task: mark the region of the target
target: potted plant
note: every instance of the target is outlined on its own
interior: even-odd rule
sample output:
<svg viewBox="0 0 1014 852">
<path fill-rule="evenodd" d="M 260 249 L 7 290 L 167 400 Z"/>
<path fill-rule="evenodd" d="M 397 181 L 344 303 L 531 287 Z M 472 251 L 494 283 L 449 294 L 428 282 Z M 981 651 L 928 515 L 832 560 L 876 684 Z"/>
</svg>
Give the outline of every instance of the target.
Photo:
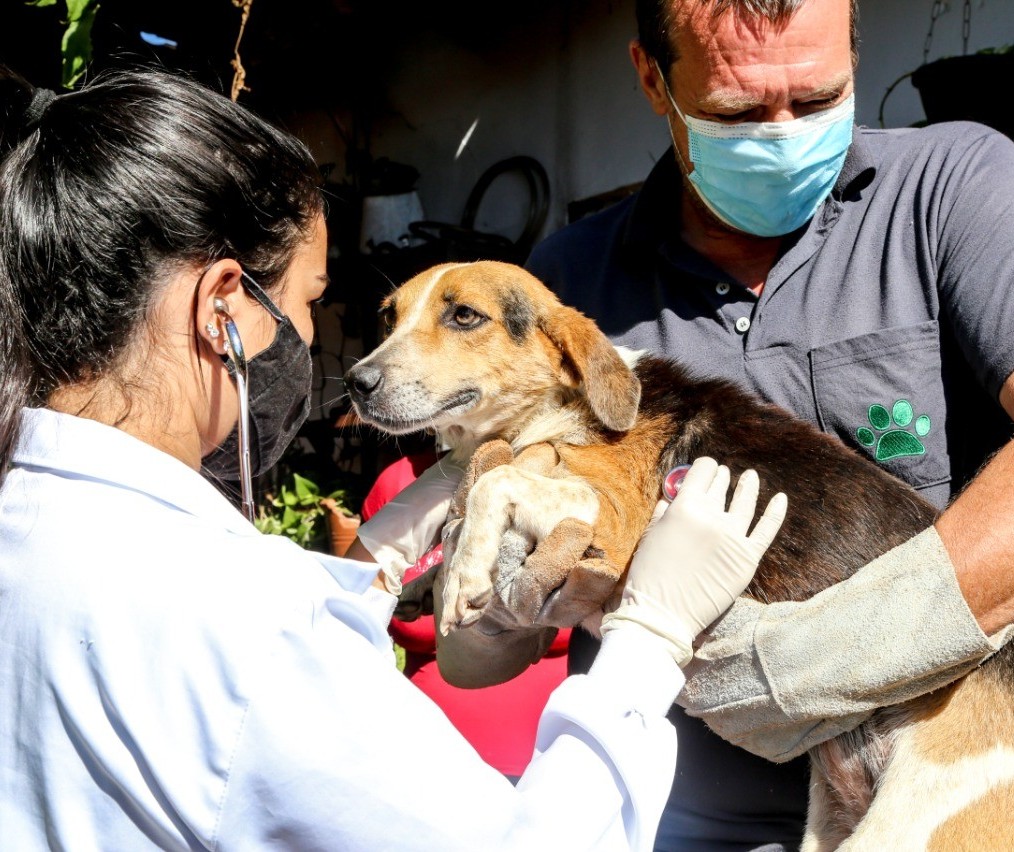
<svg viewBox="0 0 1014 852">
<path fill-rule="evenodd" d="M 918 91 L 929 123 L 960 120 L 974 121 L 985 124 L 1009 136 L 1014 137 L 1014 109 L 1009 98 L 997 94 L 1011 91 L 1014 86 L 1014 46 L 987 48 L 972 54 L 949 56 L 924 64 L 912 72 L 912 84 Z"/>
<path fill-rule="evenodd" d="M 342 556 L 355 537 L 360 521 L 359 516 L 346 507 L 347 493 L 342 487 L 323 493 L 318 483 L 294 471 L 279 487 L 277 494 L 269 494 L 259 507 L 255 525 L 262 533 L 284 535 L 305 548 Z"/>
</svg>

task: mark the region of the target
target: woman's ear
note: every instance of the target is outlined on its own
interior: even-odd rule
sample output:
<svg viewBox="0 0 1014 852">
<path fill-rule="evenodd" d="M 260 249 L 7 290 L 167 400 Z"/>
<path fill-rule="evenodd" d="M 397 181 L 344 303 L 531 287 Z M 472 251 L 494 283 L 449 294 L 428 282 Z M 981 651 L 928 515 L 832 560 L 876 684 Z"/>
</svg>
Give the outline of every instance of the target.
<svg viewBox="0 0 1014 852">
<path fill-rule="evenodd" d="M 222 308 L 240 325 L 243 315 L 249 309 L 242 284 L 242 268 L 235 259 L 224 259 L 214 263 L 202 276 L 198 285 L 195 310 L 196 334 L 218 354 L 225 354 L 226 335 L 223 323 Z"/>
</svg>

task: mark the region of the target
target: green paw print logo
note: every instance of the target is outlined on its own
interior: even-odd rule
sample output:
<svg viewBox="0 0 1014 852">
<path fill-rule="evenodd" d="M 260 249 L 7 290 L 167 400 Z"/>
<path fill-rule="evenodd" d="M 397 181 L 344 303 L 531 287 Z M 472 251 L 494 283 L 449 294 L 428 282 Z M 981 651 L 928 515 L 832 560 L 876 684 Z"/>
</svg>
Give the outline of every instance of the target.
<svg viewBox="0 0 1014 852">
<path fill-rule="evenodd" d="M 931 427 L 930 417 L 926 414 L 915 418 L 913 408 L 909 401 L 902 399 L 896 401 L 890 411 L 880 404 L 871 405 L 868 412 L 869 422 L 873 428 L 859 427 L 856 434 L 861 445 L 868 447 L 875 447 L 875 457 L 877 461 L 885 461 L 899 457 L 921 455 L 925 454 L 926 450 L 919 438 L 927 435 Z M 913 424 L 915 435 L 906 429 Z"/>
</svg>

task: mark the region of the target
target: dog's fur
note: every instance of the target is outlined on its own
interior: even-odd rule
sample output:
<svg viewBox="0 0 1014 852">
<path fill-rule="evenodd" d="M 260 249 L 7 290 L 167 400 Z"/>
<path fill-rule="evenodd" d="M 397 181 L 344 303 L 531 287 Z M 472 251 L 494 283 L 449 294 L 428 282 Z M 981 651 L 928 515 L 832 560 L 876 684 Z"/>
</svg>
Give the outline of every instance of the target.
<svg viewBox="0 0 1014 852">
<path fill-rule="evenodd" d="M 348 373 L 346 381 L 361 419 L 393 434 L 436 428 L 463 459 L 492 438 L 509 441 L 516 459 L 499 462 L 472 484 L 453 556 L 445 567 L 438 612 L 443 633 L 478 622 L 503 581 L 496 573 L 504 536 L 519 533 L 529 548 L 571 523 L 590 531 L 572 567 L 541 588 L 524 590 L 520 630 L 548 631 L 580 623 L 594 632 L 603 609 L 614 605 L 626 567 L 659 496 L 660 482 L 670 468 L 708 454 L 729 467 L 734 478 L 747 468 L 757 469 L 762 485 L 760 507 L 776 490 L 790 494 L 789 514 L 747 592 L 765 602 L 806 599 L 931 525 L 936 513 L 917 493 L 832 437 L 724 381 L 696 378 L 671 360 L 641 356 L 631 370 L 593 322 L 560 302 L 539 282 L 519 267 L 492 262 L 439 265 L 395 290 L 382 308 L 391 330 L 384 343 Z M 810 811 L 805 849 L 1014 848 L 1012 764 L 1014 729 L 1012 654 L 1003 652 L 946 690 L 877 713 L 859 728 L 813 749 Z M 490 662 L 494 678 L 510 677 L 517 669 Z M 531 566 L 527 562 L 511 581 L 520 588 Z"/>
</svg>

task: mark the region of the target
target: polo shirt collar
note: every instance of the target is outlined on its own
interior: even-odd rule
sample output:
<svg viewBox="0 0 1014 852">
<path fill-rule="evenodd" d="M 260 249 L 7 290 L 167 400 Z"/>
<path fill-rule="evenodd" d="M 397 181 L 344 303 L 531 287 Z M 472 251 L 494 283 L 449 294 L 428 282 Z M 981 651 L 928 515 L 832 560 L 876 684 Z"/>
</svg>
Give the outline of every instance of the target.
<svg viewBox="0 0 1014 852">
<path fill-rule="evenodd" d="M 682 181 L 671 146 L 655 164 L 637 195 L 623 235 L 623 246 L 633 258 L 645 251 L 653 251 L 673 232 L 675 223 L 679 221 L 683 188 Z"/>
<path fill-rule="evenodd" d="M 199 473 L 173 457 L 116 428 L 91 420 L 42 408 L 27 408 L 22 410 L 21 435 L 13 457 L 13 465 L 51 471 L 57 475 L 105 482 L 115 487 L 133 490 L 187 513 L 221 525 L 231 532 L 246 535 L 258 535 L 257 531 L 227 499 Z"/>
<path fill-rule="evenodd" d="M 858 127 L 853 125 L 852 142 L 849 148 L 840 174 L 832 191 L 832 195 L 840 199 L 846 200 L 865 187 L 872 181 L 876 171 L 875 162 L 867 140 L 859 131 Z"/>
<path fill-rule="evenodd" d="M 626 264 L 651 266 L 658 251 L 662 253 L 668 262 L 687 273 L 708 280 L 721 280 L 726 274 L 709 260 L 686 245 L 678 235 L 683 187 L 682 179 L 671 146 L 656 163 L 635 199 L 633 208 L 622 235 L 622 251 Z"/>
</svg>

